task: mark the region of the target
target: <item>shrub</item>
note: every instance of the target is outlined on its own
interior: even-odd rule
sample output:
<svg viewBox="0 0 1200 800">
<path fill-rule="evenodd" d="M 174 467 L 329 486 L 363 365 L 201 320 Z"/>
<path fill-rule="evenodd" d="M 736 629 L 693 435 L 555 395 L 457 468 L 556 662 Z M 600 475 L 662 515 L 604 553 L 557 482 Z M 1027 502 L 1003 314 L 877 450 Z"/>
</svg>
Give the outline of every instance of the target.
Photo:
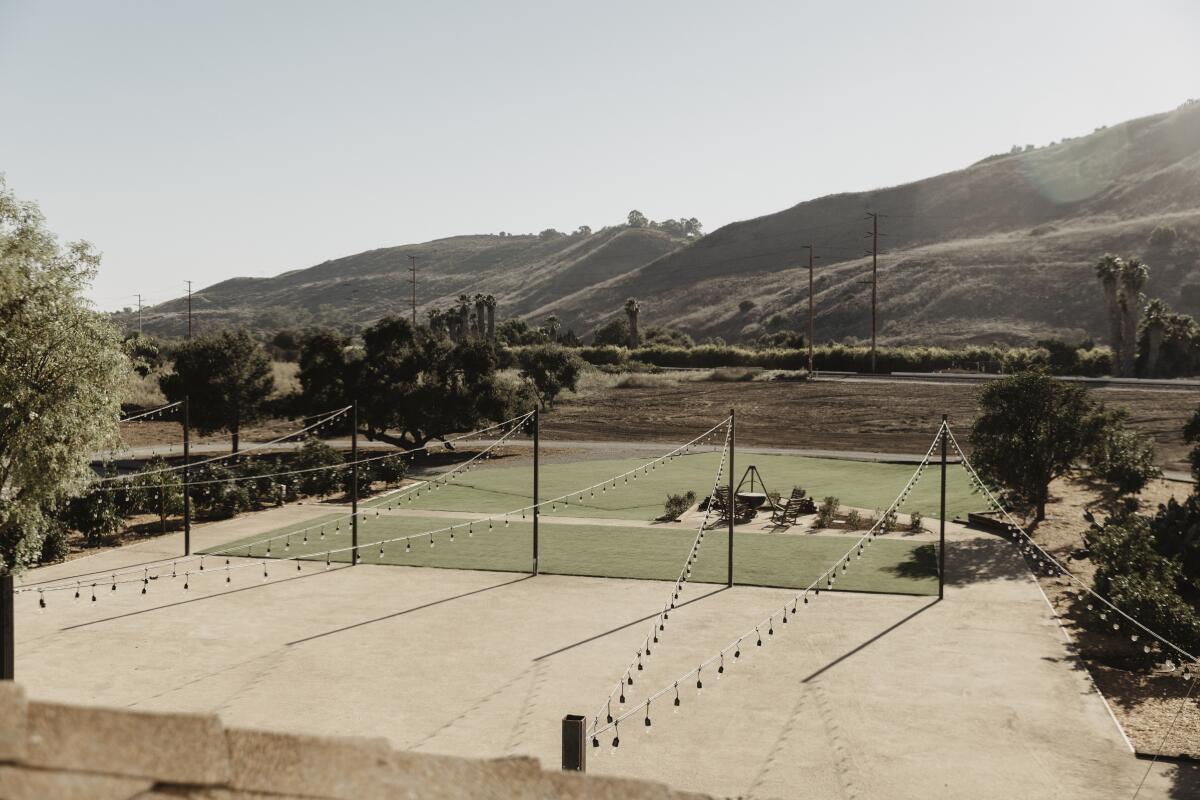
<svg viewBox="0 0 1200 800">
<path fill-rule="evenodd" d="M 1141 492 L 1150 480 L 1161 476 L 1161 470 L 1155 465 L 1155 446 L 1153 440 L 1126 428 L 1123 414 L 1109 414 L 1109 420 L 1086 453 L 1090 470 L 1099 479 L 1111 485 L 1118 495 L 1133 495 Z"/>
<path fill-rule="evenodd" d="M 694 491 L 690 490 L 683 495 L 677 494 L 669 494 L 664 504 L 665 512 L 662 519 L 669 521 L 676 521 L 696 500 L 696 496 Z"/>
<path fill-rule="evenodd" d="M 1177 229 L 1170 225 L 1159 225 L 1154 228 L 1151 233 L 1149 238 L 1149 242 L 1152 247 L 1159 248 L 1168 248 L 1175 243 L 1178 237 Z"/>
<path fill-rule="evenodd" d="M 47 530 L 42 542 L 39 563 L 46 564 L 65 560 L 70 553 L 69 538 L 69 532 L 66 526 L 59 520 L 50 520 L 50 526 Z"/>
<path fill-rule="evenodd" d="M 855 509 L 851 509 L 847 514 L 846 523 L 847 528 L 854 530 L 858 530 L 865 527 L 863 518 L 859 511 Z"/>
<path fill-rule="evenodd" d="M 816 525 L 820 528 L 826 528 L 831 527 L 834 521 L 837 511 L 840 506 L 840 502 L 838 498 L 833 496 L 827 496 L 817 510 Z"/>
<path fill-rule="evenodd" d="M 908 530 L 915 533 L 923 532 L 923 514 L 918 510 L 913 510 L 910 514 L 910 518 Z"/>
<path fill-rule="evenodd" d="M 757 373 L 762 371 L 756 368 L 720 368 L 714 370 L 699 380 L 715 382 L 748 382 L 752 381 Z"/>
<path fill-rule="evenodd" d="M 314 471 L 299 474 L 299 488 L 302 493 L 313 496 L 323 496 L 334 492 L 339 485 L 338 469 L 313 469 L 319 467 L 330 467 L 344 462 L 342 456 L 330 446 L 315 438 L 307 438 L 302 446 L 294 464 L 294 469 L 312 469 Z"/>
</svg>

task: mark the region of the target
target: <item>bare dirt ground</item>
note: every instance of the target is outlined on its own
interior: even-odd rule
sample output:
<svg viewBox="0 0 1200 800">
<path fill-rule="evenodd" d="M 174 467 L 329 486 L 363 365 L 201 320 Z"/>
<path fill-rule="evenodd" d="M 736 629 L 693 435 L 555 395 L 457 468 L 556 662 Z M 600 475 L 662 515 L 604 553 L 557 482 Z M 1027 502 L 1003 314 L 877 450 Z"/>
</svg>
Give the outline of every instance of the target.
<svg viewBox="0 0 1200 800">
<path fill-rule="evenodd" d="M 736 406 L 738 443 L 743 445 L 905 453 L 924 452 L 944 412 L 962 436 L 974 420 L 979 387 L 932 383 L 810 382 L 761 381 L 729 383 L 688 381 L 643 388 L 614 388 L 567 397 L 542 419 L 542 433 L 547 438 L 601 440 L 644 438 L 665 441 L 686 439 L 699 423 L 719 420 Z M 1101 389 L 1092 389 L 1094 399 L 1130 411 L 1133 427 L 1156 438 L 1160 464 L 1168 469 L 1187 470 L 1187 448 L 1181 434 L 1185 423 L 1200 403 L 1200 399 L 1187 392 L 1140 389 Z"/>
</svg>

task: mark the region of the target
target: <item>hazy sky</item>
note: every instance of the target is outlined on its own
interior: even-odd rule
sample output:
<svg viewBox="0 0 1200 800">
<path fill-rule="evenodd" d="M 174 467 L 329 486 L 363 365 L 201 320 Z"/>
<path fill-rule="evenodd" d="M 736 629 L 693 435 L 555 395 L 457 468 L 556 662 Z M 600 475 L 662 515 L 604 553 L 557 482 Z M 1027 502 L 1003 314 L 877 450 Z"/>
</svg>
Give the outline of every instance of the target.
<svg viewBox="0 0 1200 800">
<path fill-rule="evenodd" d="M 200 287 L 234 275 L 269 275 L 362 250 L 461 234 L 614 224 L 635 206 L 653 218 L 697 216 L 708 230 L 825 194 L 890 185 L 953 169 L 1016 144 L 1041 144 L 1165 109 L 1200 94 L 1200 2 L 966 2 L 544 2 L 160 2 L 0 0 L 0 170 L 20 197 L 37 201 L 61 237 L 89 239 L 105 256 L 93 296 L 104 309 L 132 304 L 135 291 L 154 303 L 180 294 L 188 277 Z"/>
</svg>

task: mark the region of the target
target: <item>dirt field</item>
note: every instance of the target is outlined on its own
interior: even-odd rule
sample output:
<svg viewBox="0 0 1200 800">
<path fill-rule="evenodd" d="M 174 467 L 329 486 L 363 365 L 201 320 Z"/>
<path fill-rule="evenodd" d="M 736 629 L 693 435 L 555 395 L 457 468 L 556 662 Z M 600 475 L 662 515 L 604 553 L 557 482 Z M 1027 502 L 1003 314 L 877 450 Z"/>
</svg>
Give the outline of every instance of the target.
<svg viewBox="0 0 1200 800">
<path fill-rule="evenodd" d="M 964 433 L 974 420 L 978 387 L 932 383 L 755 381 L 732 383 L 706 382 L 667 382 L 651 388 L 613 388 L 564 399 L 542 421 L 544 438 L 611 440 L 644 438 L 656 441 L 684 440 L 700 423 L 719 420 L 736 406 L 738 442 L 743 445 L 902 453 L 924 452 L 944 412 L 966 445 Z M 1186 446 L 1181 435 L 1184 424 L 1200 403 L 1200 398 L 1184 391 L 1092 389 L 1094 399 L 1130 411 L 1134 427 L 1155 437 L 1160 463 L 1168 469 L 1186 470 Z"/>
<path fill-rule="evenodd" d="M 758 648 L 745 641 L 744 655 L 721 676 L 706 674 L 703 692 L 682 684 L 679 710 L 665 697 L 651 705 L 652 728 L 643 726 L 644 697 L 705 658 L 790 596 L 786 591 L 750 588 L 690 587 L 645 671 L 630 689 L 620 748 L 588 748 L 589 771 L 650 778 L 723 796 L 900 798 L 1129 797 L 1149 766 L 1133 757 L 1033 581 L 1009 544 L 952 526 L 946 599 L 826 593 Z M 135 586 L 102 591 L 96 603 L 60 591 L 39 611 L 35 592 L 18 596 L 18 676 L 35 698 L 139 708 L 217 712 L 228 724 L 274 729 L 384 736 L 403 749 L 487 757 L 521 752 L 557 765 L 559 720 L 564 713 L 594 714 L 662 602 L 664 583 L 373 566 L 332 568 L 307 564 L 301 573 L 273 572 L 270 581 L 248 576 L 230 590 L 219 574 L 193 574 L 189 591 L 163 577 L 143 597 Z M 179 536 L 172 536 L 35 572 L 31 580 L 106 572 L 178 553 Z M 321 509 L 291 506 L 199 528 L 196 542 L 204 547 L 309 518 Z M 1159 763 L 1150 772 L 1140 798 L 1195 797 L 1197 775 L 1193 767 Z"/>
</svg>

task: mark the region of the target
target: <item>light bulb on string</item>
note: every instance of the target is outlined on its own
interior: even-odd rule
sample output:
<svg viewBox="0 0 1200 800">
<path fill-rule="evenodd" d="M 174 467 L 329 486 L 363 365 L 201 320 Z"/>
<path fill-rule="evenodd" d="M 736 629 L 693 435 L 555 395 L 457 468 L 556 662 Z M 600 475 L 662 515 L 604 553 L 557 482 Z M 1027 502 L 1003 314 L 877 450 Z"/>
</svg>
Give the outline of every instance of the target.
<svg viewBox="0 0 1200 800">
<path fill-rule="evenodd" d="M 719 655 L 719 664 L 717 672 L 718 672 L 718 680 L 720 680 L 722 675 L 725 670 L 723 660 L 723 651 L 721 651 Z"/>
<path fill-rule="evenodd" d="M 702 666 L 697 668 L 697 679 L 696 686 L 698 695 L 703 690 L 702 675 L 701 677 L 702 670 Z"/>
<path fill-rule="evenodd" d="M 755 632 L 756 632 L 757 646 L 760 647 L 762 646 L 762 641 L 761 634 L 758 627 L 756 625 Z"/>
<path fill-rule="evenodd" d="M 679 691 L 678 682 L 675 682 L 674 687 L 675 691 L 675 695 L 674 699 L 673 704 L 676 709 L 681 705 L 681 701 Z M 678 713 L 677 711 L 672 713 Z"/>
</svg>

